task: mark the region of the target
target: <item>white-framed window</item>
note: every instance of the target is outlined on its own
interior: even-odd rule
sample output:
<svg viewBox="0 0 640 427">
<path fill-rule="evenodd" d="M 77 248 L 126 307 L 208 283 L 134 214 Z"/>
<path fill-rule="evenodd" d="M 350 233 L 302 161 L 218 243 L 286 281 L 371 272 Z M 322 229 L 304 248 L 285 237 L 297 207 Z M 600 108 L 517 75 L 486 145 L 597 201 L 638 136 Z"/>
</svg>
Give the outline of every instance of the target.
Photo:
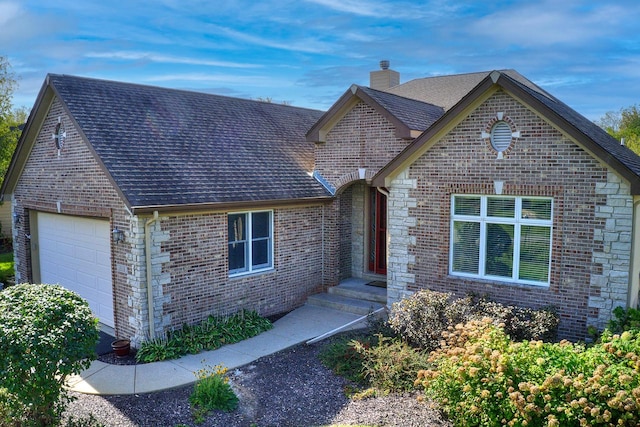
<svg viewBox="0 0 640 427">
<path fill-rule="evenodd" d="M 551 249 L 553 221 L 553 198 L 539 197 L 489 196 L 473 195 L 453 195 L 451 201 L 450 262 L 449 271 L 451 275 L 491 279 L 492 280 L 545 286 L 549 286 Z"/>
<path fill-rule="evenodd" d="M 273 211 L 258 211 L 252 212 L 228 213 L 228 259 L 229 275 L 233 276 L 267 270 L 273 268 Z"/>
</svg>

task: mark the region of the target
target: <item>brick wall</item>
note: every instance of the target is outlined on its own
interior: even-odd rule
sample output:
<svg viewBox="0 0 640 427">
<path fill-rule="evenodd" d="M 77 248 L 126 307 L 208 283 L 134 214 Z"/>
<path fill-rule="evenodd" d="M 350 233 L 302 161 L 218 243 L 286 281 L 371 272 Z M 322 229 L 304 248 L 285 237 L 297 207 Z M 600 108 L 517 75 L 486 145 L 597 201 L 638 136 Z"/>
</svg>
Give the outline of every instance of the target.
<svg viewBox="0 0 640 427">
<path fill-rule="evenodd" d="M 316 170 L 338 190 L 342 187 L 360 179 L 359 169 L 365 169 L 366 179 L 369 179 L 408 145 L 409 141 L 395 137 L 395 128 L 388 120 L 365 103 L 361 102 L 356 105 L 328 132 L 325 143 L 317 143 L 315 148 Z"/>
<path fill-rule="evenodd" d="M 607 296 L 614 277 L 622 273 L 621 284 L 628 278 L 629 254 L 626 243 L 630 230 L 631 200 L 627 187 L 618 180 L 615 190 L 611 190 L 611 181 L 616 181 L 604 166 L 558 131 L 503 92 L 497 92 L 433 146 L 391 184 L 389 206 L 390 227 L 389 282 L 389 299 L 393 301 L 409 291 L 425 288 L 441 291 L 452 291 L 460 295 L 470 292 L 486 294 L 499 301 L 535 307 L 554 305 L 560 310 L 560 336 L 576 339 L 585 338 L 587 323 L 601 324 L 608 316 L 597 309 L 603 305 L 601 299 L 609 299 L 606 308 L 623 299 L 621 294 L 615 297 Z M 529 286 L 461 278 L 448 275 L 451 194 L 494 194 L 495 180 L 504 182 L 503 194 L 548 196 L 554 199 L 551 274 L 550 287 Z M 501 159 L 481 134 L 488 131 L 498 112 L 502 112 L 520 134 Z M 612 212 L 612 203 L 624 211 L 620 221 L 605 217 L 604 212 Z M 616 255 L 603 260 L 603 255 L 616 246 Z"/>
<path fill-rule="evenodd" d="M 244 308 L 254 310 L 266 316 L 289 311 L 303 304 L 309 294 L 321 291 L 323 282 L 322 267 L 323 263 L 322 244 L 322 206 L 274 209 L 274 269 L 266 272 L 229 278 L 227 260 L 227 213 L 213 213 L 175 216 L 161 220 L 159 226 L 170 236 L 162 245 L 162 252 L 167 253 L 170 259 L 163 267 L 163 271 L 171 276 L 170 281 L 162 286 L 164 306 L 164 329 L 178 328 L 185 323 L 193 323 L 204 319 L 209 315 L 227 315 Z"/>
<path fill-rule="evenodd" d="M 16 268 L 16 282 L 33 282 L 32 272 L 31 241 L 27 238 L 33 231 L 29 219 L 29 213 L 38 211 L 109 219 L 112 227 L 128 230 L 124 205 L 113 186 L 92 155 L 85 143 L 58 101 L 54 100 L 36 140 L 13 195 L 13 211 L 22 218 L 13 233 Z M 114 306 L 115 325 L 118 336 L 125 337 L 133 336 L 135 332 L 128 322 L 132 312 L 128 304 L 128 297 L 131 293 L 127 283 L 127 244 L 111 244 L 112 266 L 121 268 L 113 268 Z M 65 127 L 67 138 L 59 154 L 52 136 L 58 123 L 59 117 Z"/>
</svg>

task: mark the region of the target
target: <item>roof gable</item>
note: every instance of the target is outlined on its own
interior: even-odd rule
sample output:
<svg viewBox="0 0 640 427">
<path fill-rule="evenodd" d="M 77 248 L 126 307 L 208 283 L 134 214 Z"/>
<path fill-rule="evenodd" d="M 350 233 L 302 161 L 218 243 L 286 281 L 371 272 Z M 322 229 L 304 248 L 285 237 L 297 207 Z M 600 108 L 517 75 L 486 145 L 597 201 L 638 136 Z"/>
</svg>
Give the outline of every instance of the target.
<svg viewBox="0 0 640 427">
<path fill-rule="evenodd" d="M 469 110 L 498 89 L 501 88 L 535 111 L 550 123 L 581 144 L 598 159 L 614 169 L 630 182 L 632 194 L 640 194 L 640 157 L 609 135 L 603 130 L 568 106 L 535 86 L 524 83 L 505 72 L 494 71 L 487 75 L 470 91 L 465 95 L 428 129 L 411 143 L 377 174 L 373 179 L 373 184 L 380 187 L 388 185 L 387 181 L 422 154 L 434 141 L 468 114 Z"/>
<path fill-rule="evenodd" d="M 334 125 L 352 109 L 356 103 L 362 101 L 374 109 L 389 120 L 395 127 L 397 137 L 405 139 L 413 139 L 426 129 L 440 117 L 444 114 L 444 110 L 438 106 L 424 102 L 353 84 L 350 89 L 337 101 L 307 133 L 307 141 L 324 142 L 327 134 Z"/>
<path fill-rule="evenodd" d="M 311 175 L 313 168 L 313 145 L 305 141 L 304 132 L 323 115 L 320 111 L 200 93 L 61 75 L 49 75 L 42 91 L 58 97 L 132 210 L 211 207 L 218 205 L 272 203 L 329 198 L 329 194 Z"/>
</svg>

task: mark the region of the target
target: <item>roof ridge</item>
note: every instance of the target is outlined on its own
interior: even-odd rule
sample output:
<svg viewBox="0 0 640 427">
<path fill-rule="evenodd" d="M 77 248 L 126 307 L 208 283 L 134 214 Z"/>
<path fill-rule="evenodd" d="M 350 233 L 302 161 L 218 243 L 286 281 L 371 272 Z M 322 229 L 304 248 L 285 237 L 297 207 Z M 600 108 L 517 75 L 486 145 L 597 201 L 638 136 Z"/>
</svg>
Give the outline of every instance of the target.
<svg viewBox="0 0 640 427">
<path fill-rule="evenodd" d="M 74 75 L 70 74 L 49 73 L 46 78 L 53 77 L 68 79 L 75 79 L 85 81 L 113 84 L 144 89 L 150 89 L 176 93 L 182 93 L 214 97 L 231 100 L 235 100 L 243 102 L 250 102 L 260 104 L 267 104 L 276 107 L 284 107 L 302 110 L 315 111 L 323 112 L 323 110 L 313 108 L 296 106 L 287 104 L 277 103 L 246 98 L 237 97 L 219 94 L 187 89 L 170 88 L 156 85 L 131 82 L 116 80 Z"/>
</svg>

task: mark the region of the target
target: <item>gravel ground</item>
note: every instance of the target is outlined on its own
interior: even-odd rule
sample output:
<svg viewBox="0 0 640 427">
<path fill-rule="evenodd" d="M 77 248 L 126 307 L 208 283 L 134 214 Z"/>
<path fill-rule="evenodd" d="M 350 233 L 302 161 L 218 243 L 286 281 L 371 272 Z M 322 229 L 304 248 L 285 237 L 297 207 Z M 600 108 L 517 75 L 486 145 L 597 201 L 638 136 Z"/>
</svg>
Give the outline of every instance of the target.
<svg viewBox="0 0 640 427">
<path fill-rule="evenodd" d="M 290 426 L 354 425 L 420 427 L 452 426 L 442 416 L 427 403 L 418 402 L 415 395 L 393 395 L 356 401 L 346 398 L 344 391 L 349 385 L 348 381 L 334 374 L 319 362 L 318 354 L 324 343 L 307 346 L 303 344 L 261 359 L 230 372 L 231 383 L 240 400 L 239 408 L 229 413 L 217 411 L 210 414 L 201 426 L 249 427 Z M 97 396 L 72 393 L 78 399 L 70 404 L 67 414 L 76 417 L 86 417 L 90 414 L 106 426 L 194 426 L 188 399 L 193 386 L 188 386 L 154 393 L 123 396 Z"/>
</svg>

